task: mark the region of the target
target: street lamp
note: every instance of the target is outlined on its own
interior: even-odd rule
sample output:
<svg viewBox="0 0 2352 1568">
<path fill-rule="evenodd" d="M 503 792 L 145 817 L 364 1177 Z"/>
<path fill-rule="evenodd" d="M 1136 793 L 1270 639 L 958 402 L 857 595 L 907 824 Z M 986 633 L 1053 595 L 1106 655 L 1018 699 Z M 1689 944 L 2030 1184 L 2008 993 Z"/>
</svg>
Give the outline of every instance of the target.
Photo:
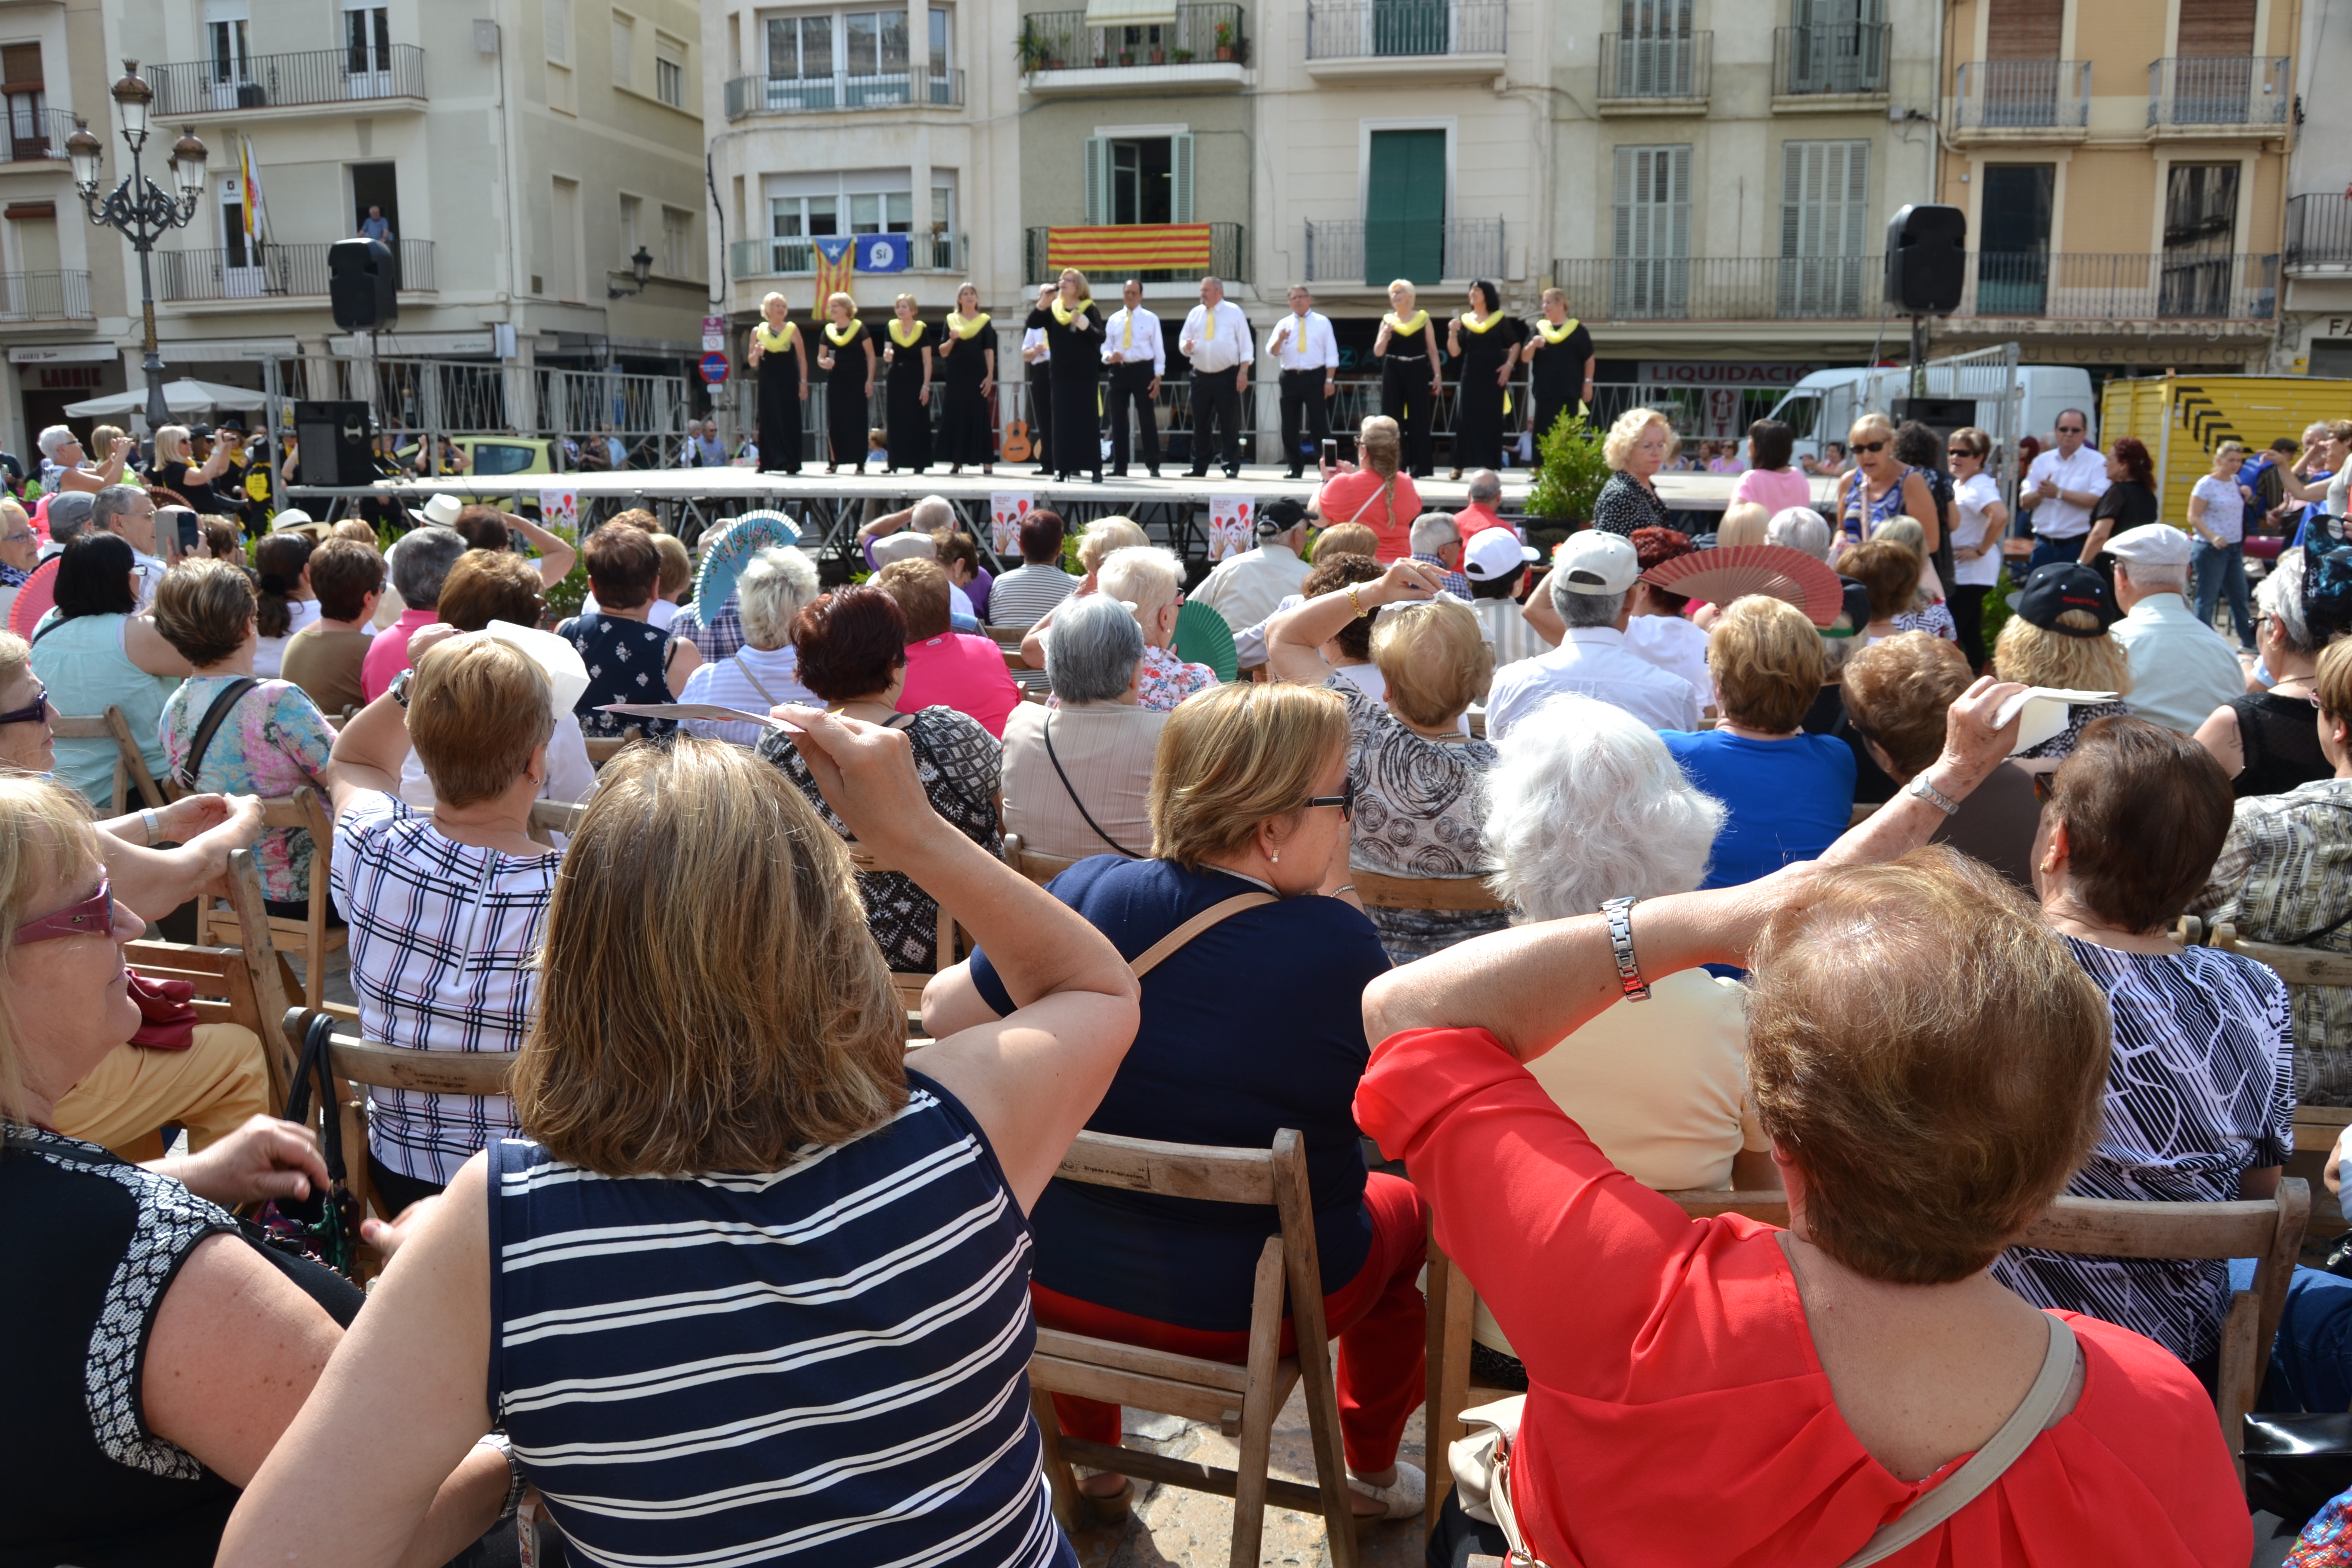
<svg viewBox="0 0 2352 1568">
<path fill-rule="evenodd" d="M 645 246 L 641 243 L 631 258 L 632 273 L 636 286 L 632 289 L 608 286 L 608 299 L 617 299 L 643 293 L 649 279 L 654 259 Z"/>
<path fill-rule="evenodd" d="M 125 59 L 125 76 L 110 89 L 131 158 L 131 173 L 101 200 L 99 195 L 104 155 L 104 144 L 79 118 L 66 145 L 89 222 L 117 230 L 131 242 L 140 262 L 143 326 L 143 369 L 147 394 L 145 413 L 150 433 L 170 421 L 161 376 L 164 367 L 158 350 L 150 258 L 156 241 L 172 229 L 192 222 L 204 187 L 207 150 L 189 129 L 173 145 L 170 170 L 177 190 L 176 199 L 143 175 L 140 159 L 149 133 L 154 89 L 138 75 L 137 61 Z"/>
</svg>

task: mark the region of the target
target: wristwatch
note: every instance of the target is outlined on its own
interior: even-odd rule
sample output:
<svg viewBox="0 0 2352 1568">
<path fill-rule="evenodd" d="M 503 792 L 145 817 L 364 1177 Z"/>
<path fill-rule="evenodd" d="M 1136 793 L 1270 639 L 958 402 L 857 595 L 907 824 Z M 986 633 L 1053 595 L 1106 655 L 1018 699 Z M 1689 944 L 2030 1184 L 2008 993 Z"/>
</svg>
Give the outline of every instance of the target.
<svg viewBox="0 0 2352 1568">
<path fill-rule="evenodd" d="M 398 706 L 404 710 L 409 707 L 409 687 L 414 669 L 403 669 L 386 689 L 386 695 L 391 696 Z"/>
<path fill-rule="evenodd" d="M 1948 816 L 1956 815 L 1959 808 L 1959 803 L 1948 796 L 1933 785 L 1923 773 L 1915 776 L 1905 787 L 1906 793 L 1928 802 Z"/>
<path fill-rule="evenodd" d="M 1625 1000 L 1635 1002 L 1649 1000 L 1652 992 L 1638 968 L 1632 940 L 1631 911 L 1635 900 L 1631 896 L 1607 900 L 1601 907 Z"/>
</svg>

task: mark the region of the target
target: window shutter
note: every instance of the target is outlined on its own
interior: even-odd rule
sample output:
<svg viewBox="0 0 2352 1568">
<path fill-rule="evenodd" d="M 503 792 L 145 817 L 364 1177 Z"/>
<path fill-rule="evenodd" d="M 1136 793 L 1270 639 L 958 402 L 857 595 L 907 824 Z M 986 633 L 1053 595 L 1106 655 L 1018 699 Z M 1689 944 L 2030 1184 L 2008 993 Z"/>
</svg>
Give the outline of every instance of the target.
<svg viewBox="0 0 2352 1568">
<path fill-rule="evenodd" d="M 1621 146 L 1614 150 L 1614 201 L 1612 256 L 1622 258 L 1633 256 L 1633 217 L 1637 166 L 1642 149 Z"/>
<path fill-rule="evenodd" d="M 1784 144 L 1783 195 L 1781 219 L 1780 253 L 1784 258 L 1805 255 L 1806 170 L 1814 145 L 1791 140 Z"/>
<path fill-rule="evenodd" d="M 1087 139 L 1085 146 L 1085 223 L 1089 226 L 1097 226 L 1108 222 L 1108 150 L 1106 137 L 1095 136 Z"/>
<path fill-rule="evenodd" d="M 1862 255 L 1868 247 L 1869 203 L 1867 197 L 1870 144 L 1866 140 L 1844 142 L 1844 216 L 1836 249 L 1840 255 Z"/>
<path fill-rule="evenodd" d="M 1668 159 L 1670 186 L 1667 200 L 1670 205 L 1667 256 L 1685 258 L 1689 255 L 1689 182 L 1692 148 L 1685 144 L 1659 150 L 1660 155 Z"/>
<path fill-rule="evenodd" d="M 570 60 L 569 0 L 543 0 L 543 28 L 545 36 L 545 58 L 551 62 L 568 65 Z"/>
<path fill-rule="evenodd" d="M 1171 137 L 1171 222 L 1187 224 L 1194 222 L 1194 138 L 1190 132 L 1177 132 Z"/>
</svg>

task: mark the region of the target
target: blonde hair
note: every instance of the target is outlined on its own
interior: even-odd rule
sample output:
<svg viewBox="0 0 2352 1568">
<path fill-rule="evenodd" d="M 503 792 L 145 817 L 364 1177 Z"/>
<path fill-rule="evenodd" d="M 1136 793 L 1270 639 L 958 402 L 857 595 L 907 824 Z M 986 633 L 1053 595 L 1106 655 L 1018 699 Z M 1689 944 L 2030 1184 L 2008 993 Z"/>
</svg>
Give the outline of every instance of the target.
<svg viewBox="0 0 2352 1568">
<path fill-rule="evenodd" d="M 1091 299 L 1091 286 L 1087 275 L 1082 271 L 1074 268 L 1065 268 L 1057 276 L 1057 283 L 1062 280 L 1074 279 L 1077 280 L 1079 293 L 1082 299 Z"/>
<path fill-rule="evenodd" d="M 667 532 L 655 531 L 650 535 L 662 562 L 656 583 L 656 594 L 664 598 L 681 593 L 693 580 L 695 569 L 692 557 L 682 542 Z"/>
<path fill-rule="evenodd" d="M 1853 420 L 1849 427 L 1847 446 L 1851 452 L 1854 437 L 1861 433 L 1873 430 L 1882 432 L 1891 444 L 1894 434 L 1894 426 L 1884 413 L 1872 411 L 1864 413 Z"/>
<path fill-rule="evenodd" d="M 761 308 L 763 316 L 771 305 L 782 305 L 789 312 L 789 301 L 782 293 L 772 290 L 764 295 L 761 301 Z"/>
<path fill-rule="evenodd" d="M 1296 820 L 1314 793 L 1316 782 L 1347 750 L 1350 736 L 1345 703 L 1327 689 L 1282 683 L 1234 683 L 1199 694 L 1171 711 L 1156 749 L 1149 797 L 1154 856 L 1196 870 L 1209 857 L 1231 854 L 1251 843 L 1261 823 L 1270 819 Z"/>
<path fill-rule="evenodd" d="M 1397 290 L 1402 289 L 1409 303 L 1417 303 L 1417 289 L 1414 284 L 1407 279 L 1400 278 L 1392 280 L 1385 291 L 1392 296 Z"/>
<path fill-rule="evenodd" d="M 0 836 L 0 954 L 14 954 L 16 932 L 30 913 L 29 904 L 47 890 L 78 880 L 83 872 L 102 863 L 89 805 L 69 787 L 40 775 L 12 773 L 0 776 L 0 819 L 7 827 Z M 27 1119 L 17 1020 L 5 987 L 0 987 L 0 1116 L 20 1122 Z"/>
<path fill-rule="evenodd" d="M 893 303 L 895 309 L 899 304 L 913 305 L 917 304 L 916 297 L 910 293 L 901 292 L 895 297 Z"/>
<path fill-rule="evenodd" d="M 872 937 L 844 845 L 778 769 L 730 743 L 682 736 L 665 747 L 633 747 L 607 765 L 558 875 L 545 928 L 543 972 L 563 983 L 546 986 L 513 1073 L 512 1094 L 520 1124 L 557 1159 L 608 1175 L 681 1175 L 706 1171 L 772 1172 L 878 1127 L 906 1103 L 905 1015 Z"/>
<path fill-rule="evenodd" d="M 4 689 L 22 676 L 29 668 L 30 645 L 23 638 L 12 633 L 0 632 L 0 689 Z"/>
<path fill-rule="evenodd" d="M 1114 515 L 1097 519 L 1086 528 L 1076 547 L 1076 558 L 1087 572 L 1097 573 L 1107 556 L 1116 550 L 1149 544 L 1149 534 L 1129 517 Z"/>
<path fill-rule="evenodd" d="M 854 300 L 847 292 L 836 291 L 828 295 L 825 304 L 827 314 L 836 303 L 854 314 L 856 309 Z"/>
<path fill-rule="evenodd" d="M 1358 523 L 1342 522 L 1323 529 L 1318 535 L 1310 550 L 1310 563 L 1318 565 L 1339 555 L 1350 554 L 1370 557 L 1377 556 L 1378 534 L 1370 526 Z"/>
<path fill-rule="evenodd" d="M 1378 415 L 1366 417 L 1359 427 L 1359 447 L 1363 468 L 1389 479 L 1394 479 L 1400 465 L 1402 436 L 1398 422 L 1392 417 Z"/>
<path fill-rule="evenodd" d="M 87 455 L 101 464 L 111 450 L 113 440 L 127 437 L 127 432 L 121 427 L 110 425 L 100 425 L 93 427 L 90 446 L 86 449 Z"/>
<path fill-rule="evenodd" d="M 2352 638 L 2343 638 L 2328 646 L 2319 655 L 2314 687 L 2320 710 L 2335 719 L 2352 719 Z M 17 639 L 0 637 L 0 683 L 10 678 L 6 675 L 7 644 Z"/>
<path fill-rule="evenodd" d="M 439 801 L 457 807 L 497 798 L 525 773 L 534 750 L 551 738 L 554 723 L 552 690 L 547 675 L 522 649 L 487 632 L 460 634 L 433 647 L 415 663 L 406 721 L 411 742 Z"/>
<path fill-rule="evenodd" d="M 1760 502 L 1746 501 L 1727 508 L 1718 525 L 1717 539 L 1717 548 L 1767 543 L 1770 511 Z"/>
<path fill-rule="evenodd" d="M 1996 673 L 2001 680 L 2070 689 L 2130 691 L 2131 679 L 2127 652 L 2109 632 L 2094 637 L 2075 637 L 2040 627 L 2013 614 L 1996 638 L 1993 659 Z M 2088 629 L 2097 626 L 2096 617 L 2087 610 L 2067 610 L 2059 616 L 2061 622 Z"/>
<path fill-rule="evenodd" d="M 1708 637 L 1706 662 L 1717 687 L 1723 716 L 1736 722 L 1775 735 L 1798 730 L 1824 680 L 1822 638 L 1810 618 L 1789 602 L 1769 595 L 1749 594 L 1726 606 Z"/>
<path fill-rule="evenodd" d="M 334 523 L 329 537 L 347 540 L 366 544 L 373 548 L 378 545 L 378 538 L 373 526 L 362 519 L 347 517 Z"/>
<path fill-rule="evenodd" d="M 1646 407 L 1637 407 L 1624 412 L 1612 424 L 1603 440 L 1603 454 L 1606 466 L 1612 470 L 1622 470 L 1643 433 L 1654 424 L 1664 427 L 1667 434 L 1666 458 L 1670 460 L 1677 448 L 1678 439 L 1671 421 L 1664 413 Z"/>
<path fill-rule="evenodd" d="M 186 462 L 190 460 L 189 444 L 191 432 L 187 426 L 180 425 L 166 425 L 158 427 L 153 434 L 154 457 L 158 464 L 168 461 Z"/>
<path fill-rule="evenodd" d="M 2236 439 L 2225 439 L 2218 444 L 2213 450 L 2213 461 L 2216 466 L 2232 455 L 2242 457 L 2246 449 L 2242 442 Z"/>
<path fill-rule="evenodd" d="M 1557 301 L 1565 307 L 1569 302 L 1566 291 L 1559 287 L 1548 287 L 1541 291 L 1540 299 L 1543 303 Z"/>
<path fill-rule="evenodd" d="M 1391 708 L 1410 723 L 1433 728 L 1450 724 L 1486 692 L 1494 669 L 1494 648 L 1486 640 L 1479 619 L 1470 606 L 1457 600 L 1444 599 L 1391 605 L 1382 610 L 1371 629 L 1370 658 L 1382 675 Z"/>
<path fill-rule="evenodd" d="M 1171 551 L 1153 545 L 1132 545 L 1115 550 L 1104 558 L 1097 571 L 1097 591 L 1134 605 L 1134 615 L 1150 642 L 1157 613 L 1181 595 L 1184 572 L 1182 562 Z"/>
</svg>

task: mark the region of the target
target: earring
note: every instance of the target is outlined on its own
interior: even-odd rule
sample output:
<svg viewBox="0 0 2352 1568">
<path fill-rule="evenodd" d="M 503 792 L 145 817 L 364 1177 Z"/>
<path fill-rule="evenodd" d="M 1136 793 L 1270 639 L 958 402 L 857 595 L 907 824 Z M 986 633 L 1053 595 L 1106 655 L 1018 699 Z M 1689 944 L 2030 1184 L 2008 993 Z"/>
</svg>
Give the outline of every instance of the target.
<svg viewBox="0 0 2352 1568">
<path fill-rule="evenodd" d="M 1278 852 L 1275 852 L 1270 855 L 1270 863 L 1278 864 L 1280 857 Z"/>
</svg>

